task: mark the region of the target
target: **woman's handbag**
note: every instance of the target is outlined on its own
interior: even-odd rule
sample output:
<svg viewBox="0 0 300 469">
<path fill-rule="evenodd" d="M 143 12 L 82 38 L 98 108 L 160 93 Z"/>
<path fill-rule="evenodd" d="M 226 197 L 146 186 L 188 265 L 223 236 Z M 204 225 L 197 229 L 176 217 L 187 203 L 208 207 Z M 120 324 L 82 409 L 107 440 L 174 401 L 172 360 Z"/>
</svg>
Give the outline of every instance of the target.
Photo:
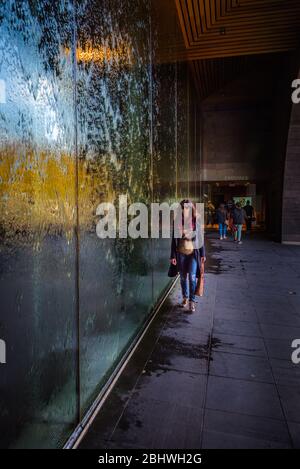
<svg viewBox="0 0 300 469">
<path fill-rule="evenodd" d="M 198 279 L 195 292 L 195 295 L 198 296 L 202 297 L 204 294 L 204 261 L 201 261 L 201 269 L 200 276 Z"/>
<path fill-rule="evenodd" d="M 178 270 L 177 265 L 175 265 L 171 263 L 170 264 L 168 272 L 168 277 L 172 277 L 172 278 L 177 276 L 178 272 Z"/>
</svg>

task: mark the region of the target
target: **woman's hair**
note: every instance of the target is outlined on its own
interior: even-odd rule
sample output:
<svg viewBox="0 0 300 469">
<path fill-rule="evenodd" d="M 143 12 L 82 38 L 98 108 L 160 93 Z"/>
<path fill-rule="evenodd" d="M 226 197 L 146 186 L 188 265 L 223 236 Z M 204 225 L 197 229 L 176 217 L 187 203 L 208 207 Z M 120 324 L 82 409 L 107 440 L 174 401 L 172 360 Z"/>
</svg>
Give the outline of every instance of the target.
<svg viewBox="0 0 300 469">
<path fill-rule="evenodd" d="M 192 214 L 193 218 L 196 218 L 196 208 L 194 203 L 189 199 L 183 199 L 180 203 L 180 204 L 183 210 L 186 206 L 186 208 L 192 208 Z"/>
<path fill-rule="evenodd" d="M 194 228 L 196 224 L 196 208 L 194 203 L 189 199 L 183 199 L 180 203 L 180 204 L 182 208 L 182 223 L 183 221 L 183 210 L 185 207 L 188 208 L 192 208 L 192 221 Z"/>
</svg>

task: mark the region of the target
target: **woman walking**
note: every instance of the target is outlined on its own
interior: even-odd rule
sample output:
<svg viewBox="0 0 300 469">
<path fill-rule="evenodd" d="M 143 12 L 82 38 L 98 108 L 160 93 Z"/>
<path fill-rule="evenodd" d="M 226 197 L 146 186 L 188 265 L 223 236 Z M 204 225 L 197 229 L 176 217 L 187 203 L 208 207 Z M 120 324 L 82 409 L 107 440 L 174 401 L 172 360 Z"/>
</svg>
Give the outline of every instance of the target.
<svg viewBox="0 0 300 469">
<path fill-rule="evenodd" d="M 242 229 L 243 225 L 246 221 L 247 216 L 243 208 L 241 208 L 241 204 L 238 202 L 235 207 L 232 213 L 234 226 L 234 241 L 238 243 L 238 244 L 242 244 L 241 238 L 242 236 Z"/>
<path fill-rule="evenodd" d="M 174 229 L 171 244 L 171 253 L 170 260 L 172 264 L 176 266 L 179 272 L 183 299 L 182 304 L 184 308 L 188 306 L 191 312 L 195 312 L 195 295 L 197 280 L 201 274 L 201 266 L 205 261 L 205 250 L 201 236 L 201 229 L 194 204 L 190 200 L 186 199 L 180 203 L 181 209 L 181 214 L 175 222 L 177 224 L 176 229 L 176 237 Z"/>
<path fill-rule="evenodd" d="M 234 231 L 233 216 L 232 214 L 235 207 L 234 202 L 231 200 L 229 200 L 226 205 L 227 214 L 228 218 L 228 228 L 230 231 L 232 236 L 234 237 Z"/>
<path fill-rule="evenodd" d="M 228 216 L 227 211 L 225 207 L 225 204 L 221 203 L 216 213 L 217 222 L 219 226 L 219 230 L 220 240 L 226 239 L 227 231 Z"/>
</svg>

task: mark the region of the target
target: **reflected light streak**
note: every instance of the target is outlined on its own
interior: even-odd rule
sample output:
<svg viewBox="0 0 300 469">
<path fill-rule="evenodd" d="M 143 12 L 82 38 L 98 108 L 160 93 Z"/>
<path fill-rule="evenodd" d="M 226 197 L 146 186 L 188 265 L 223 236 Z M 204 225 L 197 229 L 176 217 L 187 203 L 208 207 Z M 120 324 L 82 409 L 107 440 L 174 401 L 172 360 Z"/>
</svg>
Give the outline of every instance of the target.
<svg viewBox="0 0 300 469">
<path fill-rule="evenodd" d="M 132 64 L 132 57 L 131 50 L 129 46 L 124 44 L 114 48 L 107 46 L 101 46 L 93 47 L 92 43 L 87 43 L 84 47 L 78 46 L 76 49 L 76 58 L 77 62 L 99 62 L 103 64 L 106 62 L 113 61 L 119 63 L 125 63 Z M 68 48 L 65 48 L 66 56 L 70 55 L 72 49 Z"/>
</svg>

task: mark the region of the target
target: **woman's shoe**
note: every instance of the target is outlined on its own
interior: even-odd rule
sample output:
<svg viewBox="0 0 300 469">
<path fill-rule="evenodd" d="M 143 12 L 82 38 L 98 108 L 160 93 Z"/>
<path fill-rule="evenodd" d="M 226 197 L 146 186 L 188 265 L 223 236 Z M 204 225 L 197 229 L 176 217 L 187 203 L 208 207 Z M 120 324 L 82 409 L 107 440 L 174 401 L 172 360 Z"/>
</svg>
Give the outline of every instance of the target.
<svg viewBox="0 0 300 469">
<path fill-rule="evenodd" d="M 190 300 L 189 308 L 191 312 L 195 312 L 195 302 L 191 301 Z"/>
<path fill-rule="evenodd" d="M 186 298 L 184 298 L 181 304 L 181 307 L 185 308 L 188 304 L 188 299 Z"/>
</svg>

